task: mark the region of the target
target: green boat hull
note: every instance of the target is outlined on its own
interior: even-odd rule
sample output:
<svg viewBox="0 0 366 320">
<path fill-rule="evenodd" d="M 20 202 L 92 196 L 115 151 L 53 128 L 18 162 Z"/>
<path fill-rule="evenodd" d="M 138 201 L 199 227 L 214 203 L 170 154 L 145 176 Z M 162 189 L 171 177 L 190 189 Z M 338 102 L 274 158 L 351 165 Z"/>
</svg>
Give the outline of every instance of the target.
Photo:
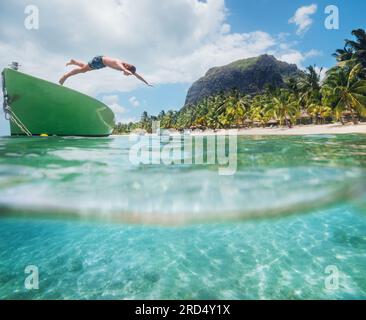
<svg viewBox="0 0 366 320">
<path fill-rule="evenodd" d="M 8 104 L 11 110 L 32 135 L 82 136 L 108 136 L 112 133 L 115 123 L 115 117 L 113 111 L 107 106 L 101 102 L 95 99 L 71 89 L 10 69 L 6 68 L 3 72 L 5 86 L 8 98 Z M 23 135 L 26 133 L 14 121 L 10 121 L 11 135 Z"/>
</svg>

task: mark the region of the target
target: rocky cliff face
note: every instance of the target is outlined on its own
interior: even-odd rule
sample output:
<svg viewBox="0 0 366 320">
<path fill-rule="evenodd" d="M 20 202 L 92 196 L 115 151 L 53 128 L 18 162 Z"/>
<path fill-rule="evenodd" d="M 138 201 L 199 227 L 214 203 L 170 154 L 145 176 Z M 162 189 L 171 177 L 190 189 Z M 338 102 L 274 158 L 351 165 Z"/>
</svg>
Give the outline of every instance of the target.
<svg viewBox="0 0 366 320">
<path fill-rule="evenodd" d="M 255 94 L 261 92 L 266 86 L 270 85 L 276 87 L 280 87 L 284 86 L 284 81 L 288 78 L 294 76 L 298 76 L 301 72 L 296 65 L 279 61 L 275 57 L 268 55 L 261 56 L 237 61 L 222 67 L 216 67 L 209 70 L 206 75 L 194 83 L 189 90 L 186 99 L 185 105 L 191 105 L 196 104 L 206 97 L 217 95 L 222 92 L 226 93 L 234 89 L 236 89 L 245 94 Z"/>
</svg>

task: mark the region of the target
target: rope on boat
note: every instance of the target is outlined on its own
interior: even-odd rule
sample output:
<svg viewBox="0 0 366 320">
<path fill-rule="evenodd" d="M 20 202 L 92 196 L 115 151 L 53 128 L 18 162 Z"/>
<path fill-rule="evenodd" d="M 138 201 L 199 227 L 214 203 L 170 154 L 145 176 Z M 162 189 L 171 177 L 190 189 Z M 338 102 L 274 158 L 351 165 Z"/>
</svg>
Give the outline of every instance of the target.
<svg viewBox="0 0 366 320">
<path fill-rule="evenodd" d="M 15 114 L 9 107 L 6 112 L 9 117 L 10 121 L 11 121 L 20 128 L 20 130 L 28 136 L 32 136 L 32 134 L 27 128 Z"/>
<path fill-rule="evenodd" d="M 2 83 L 3 103 L 3 109 L 5 117 L 5 119 L 10 121 L 14 123 L 17 127 L 18 126 L 21 131 L 28 136 L 32 136 L 32 134 L 22 122 L 16 115 L 11 108 L 9 104 L 9 97 L 7 93 L 5 82 L 5 76 L 3 71 L 2 74 Z"/>
</svg>

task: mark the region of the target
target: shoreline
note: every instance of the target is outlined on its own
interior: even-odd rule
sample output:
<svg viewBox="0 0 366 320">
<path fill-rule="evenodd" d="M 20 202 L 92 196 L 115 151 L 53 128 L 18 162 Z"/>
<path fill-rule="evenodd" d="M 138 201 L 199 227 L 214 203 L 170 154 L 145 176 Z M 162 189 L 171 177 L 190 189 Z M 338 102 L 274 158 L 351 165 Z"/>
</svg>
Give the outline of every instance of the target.
<svg viewBox="0 0 366 320">
<path fill-rule="evenodd" d="M 320 125 L 297 125 L 291 128 L 286 127 L 266 128 L 252 128 L 230 129 L 219 129 L 215 131 L 211 129 L 209 129 L 202 131 L 195 130 L 188 133 L 193 136 L 225 135 L 236 134 L 239 136 L 282 136 L 280 135 L 289 136 L 312 135 L 346 134 L 366 134 L 366 122 L 355 125 L 351 124 L 342 125 L 341 123 L 337 123 Z M 181 133 L 171 130 L 166 130 L 169 131 L 171 136 L 178 135 Z M 134 133 L 126 134 L 112 134 L 112 136 L 127 136 Z"/>
<path fill-rule="evenodd" d="M 265 136 L 298 135 L 316 135 L 339 134 L 366 134 L 366 123 L 361 123 L 356 125 L 352 124 L 343 125 L 340 123 L 334 123 L 336 124 L 312 125 L 297 125 L 291 128 L 284 127 L 268 128 L 263 128 L 233 129 L 225 130 L 221 129 L 216 132 L 212 130 L 207 130 L 200 132 L 192 132 L 191 135 L 218 135 L 234 133 L 236 131 L 239 136 L 254 136 L 261 135 Z"/>
</svg>

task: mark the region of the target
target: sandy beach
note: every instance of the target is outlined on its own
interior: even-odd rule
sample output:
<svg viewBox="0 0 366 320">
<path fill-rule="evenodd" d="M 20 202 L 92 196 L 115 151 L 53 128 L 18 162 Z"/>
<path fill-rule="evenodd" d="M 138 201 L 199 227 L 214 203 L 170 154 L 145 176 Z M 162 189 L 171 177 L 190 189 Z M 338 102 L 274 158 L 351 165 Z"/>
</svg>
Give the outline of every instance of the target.
<svg viewBox="0 0 366 320">
<path fill-rule="evenodd" d="M 192 135 L 216 135 L 232 133 L 233 134 L 236 130 L 238 135 L 308 135 L 331 134 L 366 134 L 366 123 L 361 123 L 356 125 L 352 124 L 342 125 L 340 122 L 335 124 L 317 125 L 299 125 L 292 128 L 281 127 L 275 128 L 254 128 L 234 130 L 219 130 L 215 133 L 213 130 L 209 130 L 198 132 L 192 132 Z"/>
</svg>

